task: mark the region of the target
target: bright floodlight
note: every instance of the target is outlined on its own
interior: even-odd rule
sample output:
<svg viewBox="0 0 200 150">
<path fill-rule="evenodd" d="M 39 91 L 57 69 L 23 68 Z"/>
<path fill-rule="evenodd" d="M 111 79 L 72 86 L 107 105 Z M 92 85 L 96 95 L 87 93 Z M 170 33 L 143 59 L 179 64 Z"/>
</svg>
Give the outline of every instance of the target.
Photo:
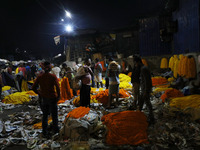
<svg viewBox="0 0 200 150">
<path fill-rule="evenodd" d="M 61 54 L 58 54 L 58 56 L 61 56 Z"/>
<path fill-rule="evenodd" d="M 66 16 L 69 18 L 71 18 L 71 13 L 67 11 L 64 12 L 66 12 Z"/>
<path fill-rule="evenodd" d="M 64 22 L 64 19 L 61 19 L 62 22 Z"/>
<path fill-rule="evenodd" d="M 67 33 L 68 32 L 72 32 L 73 31 L 73 27 L 71 25 L 67 25 L 66 28 Z"/>
</svg>

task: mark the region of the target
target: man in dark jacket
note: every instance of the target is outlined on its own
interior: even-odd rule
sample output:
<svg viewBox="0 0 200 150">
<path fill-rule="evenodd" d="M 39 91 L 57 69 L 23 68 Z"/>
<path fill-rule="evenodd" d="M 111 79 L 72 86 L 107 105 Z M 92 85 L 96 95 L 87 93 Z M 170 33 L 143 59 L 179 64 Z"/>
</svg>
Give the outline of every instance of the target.
<svg viewBox="0 0 200 150">
<path fill-rule="evenodd" d="M 53 124 L 53 129 L 55 133 L 57 133 L 59 132 L 58 123 L 58 116 L 57 101 L 59 100 L 60 94 L 60 90 L 58 80 L 56 76 L 48 72 L 52 71 L 51 70 L 51 67 L 49 62 L 44 62 L 43 65 L 43 69 L 46 72 L 38 76 L 32 87 L 33 91 L 38 94 L 41 98 L 41 103 L 43 114 L 42 123 L 43 135 L 44 137 L 48 137 L 48 133 L 47 129 L 48 125 L 48 118 L 49 112 L 52 116 Z M 40 90 L 37 89 L 39 84 L 40 88 Z M 54 88 L 54 87 L 56 87 L 56 92 Z"/>
<path fill-rule="evenodd" d="M 139 75 L 140 80 L 139 80 L 141 91 L 141 95 L 139 99 L 138 100 L 139 108 L 140 112 L 143 108 L 144 102 L 146 103 L 147 107 L 149 110 L 149 119 L 150 123 L 153 123 L 154 121 L 154 117 L 152 107 L 152 105 L 150 101 L 150 96 L 152 89 L 152 84 L 151 75 L 150 71 L 147 66 L 143 65 L 141 58 L 137 56 L 134 57 L 134 63 L 137 71 L 137 68 L 139 68 L 140 74 L 139 72 L 140 76 Z M 136 77 L 138 77 L 137 75 Z"/>
</svg>

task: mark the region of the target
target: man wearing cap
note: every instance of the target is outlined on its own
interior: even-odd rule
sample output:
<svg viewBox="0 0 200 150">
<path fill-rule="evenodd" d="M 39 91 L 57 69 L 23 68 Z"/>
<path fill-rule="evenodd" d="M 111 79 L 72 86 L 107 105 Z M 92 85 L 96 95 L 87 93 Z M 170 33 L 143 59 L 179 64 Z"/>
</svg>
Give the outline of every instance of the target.
<svg viewBox="0 0 200 150">
<path fill-rule="evenodd" d="M 38 94 L 41 98 L 41 104 L 43 113 L 42 124 L 43 136 L 46 137 L 48 136 L 48 130 L 47 132 L 48 122 L 48 116 L 49 112 L 52 116 L 53 124 L 53 129 L 55 133 L 57 133 L 59 132 L 58 121 L 58 116 L 57 101 L 58 101 L 60 96 L 60 92 L 59 83 L 57 78 L 56 75 L 49 73 L 51 71 L 51 67 L 50 63 L 46 61 L 46 62 L 43 63 L 42 67 L 45 72 L 37 77 L 37 78 L 32 87 L 33 91 Z M 40 88 L 40 90 L 37 89 L 39 84 Z M 56 87 L 56 91 L 55 92 L 54 86 Z"/>
</svg>

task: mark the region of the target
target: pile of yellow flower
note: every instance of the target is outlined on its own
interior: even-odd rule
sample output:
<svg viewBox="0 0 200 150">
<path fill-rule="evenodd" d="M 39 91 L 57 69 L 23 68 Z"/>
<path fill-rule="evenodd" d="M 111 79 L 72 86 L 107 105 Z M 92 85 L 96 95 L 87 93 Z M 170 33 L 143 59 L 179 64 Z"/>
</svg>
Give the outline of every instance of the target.
<svg viewBox="0 0 200 150">
<path fill-rule="evenodd" d="M 73 100 L 73 104 L 76 106 L 79 106 L 80 104 L 80 96 L 78 96 Z M 97 100 L 95 95 L 90 95 L 90 103 L 99 103 L 98 100 Z"/>
<path fill-rule="evenodd" d="M 2 91 L 7 91 L 11 89 L 11 87 L 9 86 L 4 86 L 3 88 L 2 86 Z"/>
<path fill-rule="evenodd" d="M 94 94 L 99 93 L 97 92 L 101 91 L 105 90 L 103 88 L 99 88 L 99 89 L 91 87 L 91 92 L 89 92 Z"/>
<path fill-rule="evenodd" d="M 200 108 L 200 95 L 188 95 L 190 96 L 179 97 L 175 98 L 170 101 L 170 106 L 173 107 L 179 108 L 179 109 L 183 110 L 187 108 Z"/>
<path fill-rule="evenodd" d="M 29 92 L 17 92 L 13 94 L 6 96 L 5 97 L 2 101 L 3 103 L 8 104 L 22 104 L 30 101 L 31 99 L 30 95 L 38 95 L 36 94 L 32 91 L 27 91 Z"/>
<path fill-rule="evenodd" d="M 119 88 L 124 89 L 132 88 L 132 85 L 128 82 L 131 82 L 131 77 L 127 75 L 120 73 L 119 76 L 120 83 Z M 102 80 L 102 82 L 105 86 L 105 80 Z M 131 71 L 129 75 L 133 74 L 131 73 Z"/>
<path fill-rule="evenodd" d="M 131 82 L 131 77 L 130 77 L 127 75 L 121 73 L 120 75 L 119 73 L 119 77 L 120 83 L 119 88 L 123 89 L 132 88 L 132 85 L 128 82 Z"/>
</svg>

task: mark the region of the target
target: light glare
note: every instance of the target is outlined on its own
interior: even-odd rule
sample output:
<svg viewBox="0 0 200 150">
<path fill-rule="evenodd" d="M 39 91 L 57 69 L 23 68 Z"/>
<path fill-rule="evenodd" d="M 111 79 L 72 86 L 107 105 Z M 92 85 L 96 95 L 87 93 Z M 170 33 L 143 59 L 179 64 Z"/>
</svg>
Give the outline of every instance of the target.
<svg viewBox="0 0 200 150">
<path fill-rule="evenodd" d="M 64 12 L 66 12 L 66 16 L 69 18 L 71 18 L 71 13 L 67 11 Z"/>
<path fill-rule="evenodd" d="M 68 32 L 72 32 L 73 31 L 73 27 L 71 25 L 67 25 L 66 28 L 67 33 Z"/>
</svg>

